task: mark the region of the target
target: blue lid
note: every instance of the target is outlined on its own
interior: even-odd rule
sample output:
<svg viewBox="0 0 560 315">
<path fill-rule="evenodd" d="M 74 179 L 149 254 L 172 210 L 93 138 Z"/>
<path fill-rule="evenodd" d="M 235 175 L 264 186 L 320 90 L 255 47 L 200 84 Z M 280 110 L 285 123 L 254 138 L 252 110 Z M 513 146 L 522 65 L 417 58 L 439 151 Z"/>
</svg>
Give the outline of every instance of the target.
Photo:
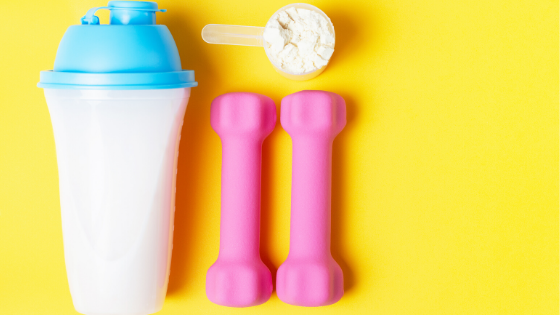
<svg viewBox="0 0 560 315">
<path fill-rule="evenodd" d="M 179 54 L 174 40 L 166 25 L 155 25 L 155 12 L 166 12 L 159 9 L 157 3 L 136 1 L 110 1 L 107 7 L 91 8 L 81 20 L 82 25 L 75 25 L 68 28 L 59 45 L 53 71 L 41 71 L 39 85 L 40 88 L 125 90 L 142 89 L 166 89 L 198 86 L 192 70 L 182 70 Z M 100 25 L 98 17 L 93 14 L 100 9 L 110 9 L 110 25 Z"/>
</svg>

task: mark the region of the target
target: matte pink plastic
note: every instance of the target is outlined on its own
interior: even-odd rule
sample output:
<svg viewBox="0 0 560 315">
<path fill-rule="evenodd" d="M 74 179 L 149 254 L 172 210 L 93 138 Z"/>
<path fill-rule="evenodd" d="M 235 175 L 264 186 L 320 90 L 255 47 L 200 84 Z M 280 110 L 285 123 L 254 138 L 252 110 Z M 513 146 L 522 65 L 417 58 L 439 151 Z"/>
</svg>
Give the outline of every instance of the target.
<svg viewBox="0 0 560 315">
<path fill-rule="evenodd" d="M 262 304 L 268 300 L 272 292 L 272 281 L 271 272 L 261 260 L 259 251 L 260 241 L 261 163 L 263 141 L 274 129 L 276 122 L 276 106 L 269 97 L 252 93 L 228 93 L 215 98 L 211 106 L 211 125 L 222 140 L 222 168 L 220 248 L 218 260 L 208 270 L 206 281 L 206 294 L 211 302 L 221 305 L 235 307 L 246 307 Z"/>
<path fill-rule="evenodd" d="M 293 148 L 292 177 L 290 249 L 287 260 L 279 267 L 277 274 L 277 295 L 283 301 L 289 304 L 303 306 L 324 306 L 337 302 L 343 296 L 343 277 L 342 270 L 332 257 L 330 250 L 331 224 L 332 145 L 335 137 L 346 125 L 346 107 L 344 99 L 335 93 L 320 91 L 303 91 L 286 96 L 281 102 L 281 125 L 291 135 Z"/>
</svg>

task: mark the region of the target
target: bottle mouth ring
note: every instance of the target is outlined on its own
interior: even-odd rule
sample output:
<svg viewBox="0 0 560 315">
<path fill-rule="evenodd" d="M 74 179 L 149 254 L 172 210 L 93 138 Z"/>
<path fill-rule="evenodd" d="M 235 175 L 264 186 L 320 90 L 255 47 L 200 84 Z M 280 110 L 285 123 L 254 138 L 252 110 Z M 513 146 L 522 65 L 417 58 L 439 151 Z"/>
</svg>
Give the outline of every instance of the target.
<svg viewBox="0 0 560 315">
<path fill-rule="evenodd" d="M 99 18 L 94 14 L 101 9 L 106 9 L 111 11 L 111 24 L 129 24 L 131 18 L 131 14 L 136 15 L 134 18 L 138 20 L 134 24 L 155 24 L 155 12 L 166 12 L 166 9 L 158 9 L 157 3 L 153 2 L 131 1 L 110 1 L 106 7 L 95 7 L 88 10 L 85 16 L 81 18 L 81 23 L 84 25 L 99 25 L 100 23 Z M 119 15 L 124 15 L 120 17 L 113 15 L 117 15 L 112 11 L 117 11 Z M 138 16 L 138 14 L 143 14 L 144 16 Z"/>
</svg>

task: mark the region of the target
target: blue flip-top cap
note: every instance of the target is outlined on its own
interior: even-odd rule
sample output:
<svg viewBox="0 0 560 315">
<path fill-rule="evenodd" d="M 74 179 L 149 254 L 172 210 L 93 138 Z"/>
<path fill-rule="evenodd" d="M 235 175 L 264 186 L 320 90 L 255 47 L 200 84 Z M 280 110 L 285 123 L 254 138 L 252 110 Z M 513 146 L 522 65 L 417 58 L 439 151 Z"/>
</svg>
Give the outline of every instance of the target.
<svg viewBox="0 0 560 315">
<path fill-rule="evenodd" d="M 192 70 L 182 70 L 179 54 L 172 35 L 165 25 L 156 25 L 156 12 L 163 12 L 155 2 L 127 1 L 110 1 L 107 7 L 91 8 L 81 20 L 81 25 L 73 25 L 68 28 L 59 45 L 53 71 L 41 71 L 38 86 L 42 88 L 127 90 L 140 89 L 166 89 L 198 86 Z M 110 24 L 101 26 L 95 12 L 100 9 L 110 9 Z"/>
</svg>

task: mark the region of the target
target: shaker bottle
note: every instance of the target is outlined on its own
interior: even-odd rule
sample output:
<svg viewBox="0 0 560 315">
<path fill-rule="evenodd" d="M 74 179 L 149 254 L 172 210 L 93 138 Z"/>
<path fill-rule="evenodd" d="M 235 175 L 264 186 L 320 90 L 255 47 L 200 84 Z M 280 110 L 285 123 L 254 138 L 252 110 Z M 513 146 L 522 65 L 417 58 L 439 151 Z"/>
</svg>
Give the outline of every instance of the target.
<svg viewBox="0 0 560 315">
<path fill-rule="evenodd" d="M 328 64 L 318 69 L 300 74 L 291 72 L 284 69 L 274 61 L 269 50 L 268 46 L 264 43 L 263 34 L 265 27 L 216 24 L 207 24 L 202 31 L 202 37 L 205 42 L 212 44 L 220 44 L 263 47 L 268 58 L 276 71 L 283 76 L 291 80 L 302 81 L 311 79 L 316 77 L 324 71 Z M 316 12 L 325 18 L 328 23 L 328 26 L 333 35 L 335 34 L 334 27 L 329 17 L 320 9 L 312 5 L 304 3 L 292 3 L 281 8 L 274 13 L 269 21 L 280 12 L 285 11 L 290 8 L 305 9 Z"/>
<path fill-rule="evenodd" d="M 110 1 L 108 6 L 90 9 L 78 25 L 69 26 L 59 46 L 53 71 L 41 71 L 39 87 L 43 88 L 53 125 L 59 174 L 60 196 L 65 259 L 70 290 L 75 308 L 78 312 L 89 315 L 118 314 L 149 314 L 161 310 L 167 289 L 172 243 L 176 173 L 179 142 L 183 119 L 191 88 L 197 85 L 193 71 L 182 69 L 177 47 L 167 26 L 155 24 L 155 12 L 162 12 L 154 2 Z M 101 26 L 95 12 L 100 9 L 110 9 L 110 24 Z"/>
</svg>

